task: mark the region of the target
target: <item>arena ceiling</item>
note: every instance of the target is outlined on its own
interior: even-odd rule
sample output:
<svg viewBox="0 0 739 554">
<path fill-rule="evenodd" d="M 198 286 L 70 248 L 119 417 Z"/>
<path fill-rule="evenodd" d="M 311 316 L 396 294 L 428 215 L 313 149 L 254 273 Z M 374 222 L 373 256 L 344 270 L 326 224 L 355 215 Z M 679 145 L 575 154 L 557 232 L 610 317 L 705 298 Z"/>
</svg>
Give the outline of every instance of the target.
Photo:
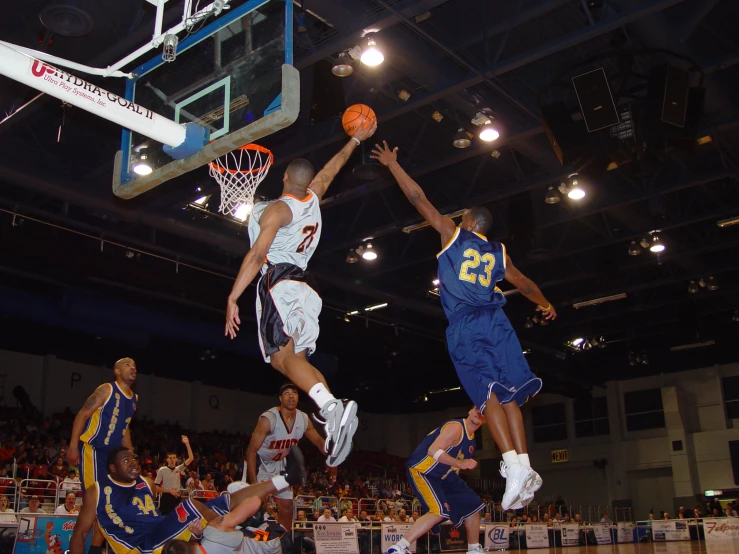
<svg viewBox="0 0 739 554">
<path fill-rule="evenodd" d="M 733 0 L 356 0 L 305 0 L 306 32 L 295 35 L 295 64 L 301 71 L 301 114 L 295 125 L 262 141 L 276 154 L 276 163 L 258 194 L 276 197 L 285 163 L 304 156 L 320 167 L 346 140 L 337 119 L 344 107 L 357 101 L 372 105 L 380 117 L 377 138 L 400 148 L 400 160 L 442 212 L 452 213 L 470 205 L 486 205 L 496 217 L 492 237 L 505 242 L 513 261 L 539 284 L 561 314 L 554 324 L 526 326 L 534 306 L 516 294 L 509 295 L 507 310 L 534 369 L 545 379 L 545 390 L 581 396 L 604 381 L 738 360 L 735 345 L 739 329 L 739 225 L 720 228 L 716 222 L 739 216 L 739 37 L 739 9 Z M 64 112 L 59 102 L 2 77 L 0 108 L 7 117 L 0 126 L 0 236 L 3 333 L 0 346 L 103 365 L 129 352 L 146 372 L 263 392 L 274 391 L 281 378 L 260 362 L 253 319 L 234 344 L 220 336 L 225 298 L 248 244 L 244 226 L 185 207 L 216 187 L 205 170 L 192 172 L 132 201 L 118 200 L 111 191 L 113 157 L 121 139 L 119 127 L 76 109 L 66 110 L 61 143 L 57 139 Z M 421 221 L 391 180 L 380 171 L 370 180 L 359 180 L 351 170 L 363 161 L 356 154 L 323 201 L 324 235 L 312 263 L 324 300 L 319 362 L 340 394 L 357 398 L 364 409 L 401 411 L 427 409 L 465 400 L 458 392 L 429 394 L 458 385 L 443 343 L 445 320 L 432 286 L 439 240 L 430 228 L 402 232 Z M 694 129 L 674 140 L 656 133 L 653 122 L 635 117 L 635 139 L 615 148 L 608 129 L 588 134 L 587 145 L 563 167 L 546 136 L 540 107 L 561 101 L 576 120 L 582 118 L 570 78 L 603 67 L 617 106 L 640 114 L 647 108 L 650 70 L 664 62 L 690 71 L 692 84 L 706 89 Z M 115 61 L 150 39 L 154 8 L 144 0 L 118 2 L 111 0 L 26 1 L 9 4 L 0 23 L 0 39 L 100 68 Z M 386 61 L 376 69 L 357 65 L 353 75 L 342 80 L 329 74 L 338 54 L 358 44 L 367 29 L 375 30 Z M 86 36 L 73 38 L 50 34 L 39 21 L 39 12 L 49 5 L 69 4 L 88 13 L 94 26 Z M 493 116 L 502 136 L 491 144 L 475 138 L 467 149 L 451 145 L 459 127 L 475 135 L 479 129 L 470 121 L 480 112 Z M 581 202 L 544 203 L 548 190 L 577 170 L 589 193 Z M 664 253 L 629 256 L 630 244 L 658 230 Z M 345 263 L 347 253 L 369 237 L 380 256 L 373 262 Z M 182 2 L 168 2 L 164 25 L 177 20 Z M 574 338 L 603 341 L 606 347 L 572 348 Z M 575 309 L 573 304 L 615 295 L 622 299 Z M 252 288 L 241 311 L 251 314 Z M 120 93 L 121 83 L 105 82 L 105 87 Z M 367 307 L 386 303 L 384 308 L 366 313 Z"/>
</svg>

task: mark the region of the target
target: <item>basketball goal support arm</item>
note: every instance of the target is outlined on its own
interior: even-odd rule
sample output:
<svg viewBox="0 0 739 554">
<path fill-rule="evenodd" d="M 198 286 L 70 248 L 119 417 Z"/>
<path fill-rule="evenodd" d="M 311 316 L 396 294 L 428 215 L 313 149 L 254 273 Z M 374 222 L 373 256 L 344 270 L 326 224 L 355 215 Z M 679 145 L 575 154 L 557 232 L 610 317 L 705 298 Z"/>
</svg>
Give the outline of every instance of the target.
<svg viewBox="0 0 739 554">
<path fill-rule="evenodd" d="M 207 143 L 208 135 L 206 130 L 194 124 L 181 125 L 108 91 L 55 67 L 0 43 L 0 73 L 8 77 L 56 98 L 155 140 L 165 145 L 165 152 L 176 159 L 182 159 L 198 151 Z"/>
</svg>

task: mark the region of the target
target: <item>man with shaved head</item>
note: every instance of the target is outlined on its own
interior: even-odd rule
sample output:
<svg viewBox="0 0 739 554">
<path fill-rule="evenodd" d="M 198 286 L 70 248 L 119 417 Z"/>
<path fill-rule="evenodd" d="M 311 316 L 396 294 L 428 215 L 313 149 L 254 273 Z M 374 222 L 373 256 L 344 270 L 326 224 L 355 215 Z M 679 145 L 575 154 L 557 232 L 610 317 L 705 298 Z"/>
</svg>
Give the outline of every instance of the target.
<svg viewBox="0 0 739 554">
<path fill-rule="evenodd" d="M 75 417 L 67 455 L 67 459 L 70 464 L 78 467 L 83 490 L 93 487 L 98 478 L 107 473 L 106 462 L 109 451 L 122 446 L 133 450 L 131 436 L 128 427 L 137 407 L 138 395 L 133 392 L 132 387 L 136 380 L 137 370 L 135 361 L 130 358 L 122 358 L 115 363 L 114 368 L 115 381 L 100 385 L 86 401 Z M 97 526 L 95 525 L 90 553 L 101 552 L 104 539 Z"/>
<path fill-rule="evenodd" d="M 306 268 L 319 243 L 323 226 L 320 203 L 329 186 L 359 144 L 374 135 L 377 123 L 366 120 L 337 154 L 316 174 L 311 163 L 304 159 L 295 159 L 288 164 L 284 173 L 282 195 L 274 201 L 257 203 L 253 208 L 247 225 L 251 247 L 244 259 L 227 302 L 225 334 L 234 339 L 241 325 L 238 300 L 253 280 L 261 273 L 257 286 L 256 304 L 260 347 L 265 361 L 285 376 L 312 399 L 320 410 L 326 435 L 327 466 L 337 467 L 351 451 L 352 438 L 358 426 L 356 401 L 343 402 L 333 396 L 322 373 L 307 361 L 308 356 L 314 352 L 319 332 L 318 319 L 323 303 Z"/>
</svg>

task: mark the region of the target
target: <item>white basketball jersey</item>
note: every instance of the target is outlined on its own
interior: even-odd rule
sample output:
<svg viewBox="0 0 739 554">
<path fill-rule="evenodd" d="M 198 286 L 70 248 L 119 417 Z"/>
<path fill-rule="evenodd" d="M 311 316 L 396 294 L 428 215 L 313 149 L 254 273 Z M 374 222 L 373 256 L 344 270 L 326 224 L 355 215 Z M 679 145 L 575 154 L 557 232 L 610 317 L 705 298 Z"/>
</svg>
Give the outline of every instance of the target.
<svg viewBox="0 0 739 554">
<path fill-rule="evenodd" d="M 270 431 L 257 453 L 262 463 L 261 473 L 277 475 L 283 469 L 285 464 L 284 459 L 289 453 L 291 446 L 296 444 L 303 436 L 308 424 L 307 414 L 297 409 L 295 420 L 291 430 L 287 429 L 278 407 L 274 407 L 260 415 L 270 422 Z"/>
<path fill-rule="evenodd" d="M 271 264 L 289 263 L 306 270 L 309 261 L 318 246 L 322 229 L 322 221 L 319 198 L 309 189 L 305 198 L 301 200 L 291 195 L 284 195 L 276 200 L 269 202 L 260 202 L 254 206 L 248 225 L 248 230 L 251 246 L 255 243 L 260 231 L 259 221 L 264 211 L 270 203 L 278 201 L 285 203 L 292 211 L 292 220 L 290 224 L 279 229 L 266 257 Z M 262 268 L 262 273 L 266 271 L 266 263 Z"/>
</svg>

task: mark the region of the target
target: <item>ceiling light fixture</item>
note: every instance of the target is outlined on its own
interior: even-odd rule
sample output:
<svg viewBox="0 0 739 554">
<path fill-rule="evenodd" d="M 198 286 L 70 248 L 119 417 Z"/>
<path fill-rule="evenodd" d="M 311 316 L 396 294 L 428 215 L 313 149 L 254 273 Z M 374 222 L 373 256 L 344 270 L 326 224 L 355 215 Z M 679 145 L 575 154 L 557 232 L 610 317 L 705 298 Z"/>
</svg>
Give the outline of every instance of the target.
<svg viewBox="0 0 739 554">
<path fill-rule="evenodd" d="M 733 315 L 732 320 L 734 322 L 739 322 L 739 310 L 735 310 Z"/>
<path fill-rule="evenodd" d="M 197 199 L 192 202 L 194 204 L 202 207 L 206 207 L 207 205 L 208 200 L 210 199 L 210 195 L 206 196 L 203 196 Z"/>
<path fill-rule="evenodd" d="M 643 251 L 640 245 L 636 243 L 637 242 L 632 240 L 629 247 L 628 254 L 631 256 L 637 256 L 641 255 Z"/>
<path fill-rule="evenodd" d="M 357 263 L 359 261 L 359 257 L 355 249 L 350 249 L 347 254 L 345 261 L 346 263 L 351 264 Z"/>
<path fill-rule="evenodd" d="M 335 64 L 332 69 L 332 73 L 336 76 L 341 77 L 345 77 L 349 76 L 353 74 L 353 67 L 350 63 L 350 59 L 346 52 L 339 53 Z"/>
<path fill-rule="evenodd" d="M 556 190 L 554 186 L 549 186 L 545 198 L 545 203 L 550 204 L 555 204 L 560 202 L 561 198 L 560 193 Z"/>
<path fill-rule="evenodd" d="M 491 157 L 498 159 L 501 157 L 502 153 L 500 150 L 496 149 L 494 149 L 491 153 Z"/>
<path fill-rule="evenodd" d="M 651 244 L 649 248 L 651 252 L 656 253 L 662 253 L 665 249 L 665 245 L 661 243 L 660 238 L 659 240 L 659 235 L 655 232 L 653 235 Z"/>
<path fill-rule="evenodd" d="M 139 149 L 138 161 L 133 165 L 132 169 L 134 173 L 141 176 L 145 176 L 151 174 L 153 170 L 147 161 L 148 157 L 148 152 L 146 147 Z"/>
<path fill-rule="evenodd" d="M 489 142 L 494 141 L 498 139 L 500 135 L 499 131 L 492 126 L 491 122 L 487 122 L 481 129 L 479 134 L 479 138 L 484 141 Z"/>
<path fill-rule="evenodd" d="M 444 118 L 444 115 L 438 111 L 434 111 L 431 116 L 435 121 L 440 123 Z"/>
<path fill-rule="evenodd" d="M 707 287 L 709 291 L 714 291 L 719 289 L 719 285 L 717 280 L 715 277 L 711 276 L 708 279 L 707 283 Z"/>
<path fill-rule="evenodd" d="M 697 283 L 694 281 L 690 281 L 688 288 L 688 292 L 691 294 L 695 294 L 699 291 L 699 287 Z"/>
<path fill-rule="evenodd" d="M 463 149 L 468 147 L 471 145 L 471 141 L 467 133 L 464 129 L 460 128 L 454 136 L 453 142 L 453 146 L 456 148 Z"/>
<path fill-rule="evenodd" d="M 581 345 L 585 340 L 584 338 L 576 338 L 571 341 L 571 345 L 576 347 Z"/>
<path fill-rule="evenodd" d="M 375 260 L 378 256 L 376 251 L 373 248 L 372 244 L 368 242 L 368 243 L 360 246 L 356 249 L 356 253 L 361 256 L 364 260 L 371 261 Z"/>
<path fill-rule="evenodd" d="M 403 89 L 401 89 L 398 93 L 397 95 L 399 99 L 405 102 L 406 102 L 410 99 L 411 95 L 407 90 Z"/>
<path fill-rule="evenodd" d="M 361 55 L 361 62 L 368 66 L 377 66 L 384 62 L 384 56 L 378 48 L 374 39 L 374 34 L 367 34 L 367 46 L 363 51 Z"/>
<path fill-rule="evenodd" d="M 585 197 L 586 193 L 582 187 L 577 173 L 569 174 L 567 181 L 561 182 L 558 188 L 561 193 L 568 196 L 571 200 L 579 200 Z"/>
<path fill-rule="evenodd" d="M 234 212 L 233 217 L 238 220 L 242 221 L 246 221 L 253 208 L 253 203 L 243 203 L 239 204 Z"/>
<path fill-rule="evenodd" d="M 371 306 L 365 308 L 366 313 L 367 312 L 373 311 L 384 308 L 388 306 L 388 303 L 383 303 Z"/>
<path fill-rule="evenodd" d="M 438 287 L 440 284 L 440 280 L 437 278 L 436 278 L 432 280 L 432 284 L 434 287 Z"/>
</svg>

